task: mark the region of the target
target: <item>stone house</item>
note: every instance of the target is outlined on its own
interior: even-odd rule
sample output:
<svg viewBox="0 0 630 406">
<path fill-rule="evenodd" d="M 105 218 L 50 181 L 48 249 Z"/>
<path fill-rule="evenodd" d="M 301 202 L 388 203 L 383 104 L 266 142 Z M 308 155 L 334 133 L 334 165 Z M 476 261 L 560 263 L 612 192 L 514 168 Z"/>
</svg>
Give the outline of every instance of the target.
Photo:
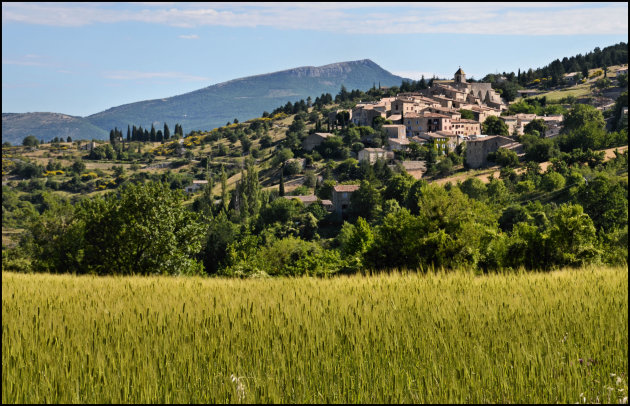
<svg viewBox="0 0 630 406">
<path fill-rule="evenodd" d="M 335 125 L 336 125 L 337 119 L 337 114 L 341 112 L 348 112 L 349 115 L 348 122 L 352 121 L 352 110 L 348 110 L 340 109 L 329 112 L 328 118 L 328 122 L 331 127 Z"/>
<path fill-rule="evenodd" d="M 404 125 L 387 124 L 382 126 L 382 128 L 386 131 L 388 138 L 405 139 L 406 139 L 406 129 Z"/>
<path fill-rule="evenodd" d="M 465 119 L 461 119 L 457 120 L 451 120 L 452 127 L 451 132 L 457 135 L 467 136 L 481 134 L 481 124 L 477 121 Z"/>
<path fill-rule="evenodd" d="M 412 113 L 404 116 L 404 124 L 406 127 L 408 137 L 418 135 L 423 132 L 446 131 L 451 131 L 451 117 L 443 114 L 433 113 L 424 110 L 421 114 Z"/>
<path fill-rule="evenodd" d="M 437 150 L 438 154 L 446 154 L 447 151 L 453 151 L 457 146 L 460 141 L 460 137 L 453 133 L 449 131 L 437 131 L 435 132 L 426 132 L 419 135 L 420 138 L 424 139 Z"/>
<path fill-rule="evenodd" d="M 92 150 L 92 149 L 97 147 L 98 145 L 93 141 L 91 141 L 85 144 L 80 146 L 80 150 Z"/>
<path fill-rule="evenodd" d="M 522 153 L 522 144 L 516 142 L 512 139 L 501 136 L 488 136 L 486 137 L 474 139 L 467 141 L 466 146 L 466 162 L 469 168 L 478 168 L 487 164 L 487 157 L 489 153 L 494 152 L 501 148 L 509 149 L 514 151 L 518 154 Z"/>
<path fill-rule="evenodd" d="M 387 141 L 389 150 L 394 151 L 399 150 L 403 150 L 407 148 L 410 142 L 408 139 L 404 138 L 388 138 Z"/>
<path fill-rule="evenodd" d="M 360 185 L 338 185 L 333 188 L 332 193 L 332 203 L 335 213 L 342 219 L 347 213 L 350 203 L 351 194 L 360 188 Z"/>
<path fill-rule="evenodd" d="M 459 110 L 459 109 L 452 108 L 438 107 L 430 107 L 426 110 L 433 113 L 435 113 L 450 116 L 452 121 L 453 120 L 457 120 L 461 119 L 461 114 Z"/>
<path fill-rule="evenodd" d="M 208 180 L 193 180 L 193 181 L 192 185 L 186 186 L 184 190 L 185 190 L 185 193 L 190 194 L 195 192 L 199 190 L 203 187 L 208 184 Z"/>
<path fill-rule="evenodd" d="M 333 206 L 331 200 L 321 200 L 315 195 L 307 195 L 305 196 L 284 196 L 282 197 L 289 200 L 294 199 L 299 200 L 303 205 L 307 207 L 316 202 L 320 201 L 321 203 L 327 211 L 333 211 Z"/>
<path fill-rule="evenodd" d="M 329 133 L 316 132 L 307 136 L 303 141 L 302 144 L 303 149 L 307 151 L 312 151 L 316 147 L 320 145 L 325 139 L 334 135 L 335 134 Z"/>
<path fill-rule="evenodd" d="M 373 120 L 378 117 L 386 118 L 386 108 L 385 104 L 359 104 L 352 109 L 351 120 L 355 125 L 360 126 L 372 126 Z"/>
<path fill-rule="evenodd" d="M 381 148 L 364 148 L 358 152 L 358 161 L 367 161 L 371 164 L 373 164 L 379 159 L 385 159 L 385 160 L 393 158 L 393 154 L 392 153 Z"/>
<path fill-rule="evenodd" d="M 482 124 L 489 116 L 493 116 L 498 117 L 501 115 L 501 110 L 491 108 L 484 106 L 472 106 L 470 109 L 474 116 L 474 120 Z"/>
<path fill-rule="evenodd" d="M 515 130 L 517 135 L 523 135 L 525 126 L 535 119 L 542 118 L 534 114 L 519 113 L 512 116 L 500 116 L 499 118 L 505 122 L 508 127 L 509 134 L 511 135 L 515 134 Z"/>
</svg>

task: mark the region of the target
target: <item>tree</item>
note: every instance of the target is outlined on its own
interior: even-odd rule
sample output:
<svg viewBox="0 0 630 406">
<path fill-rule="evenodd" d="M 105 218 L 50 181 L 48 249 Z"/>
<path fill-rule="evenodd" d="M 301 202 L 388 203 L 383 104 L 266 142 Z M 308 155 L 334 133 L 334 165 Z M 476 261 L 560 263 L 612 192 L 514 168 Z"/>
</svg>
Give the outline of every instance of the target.
<svg viewBox="0 0 630 406">
<path fill-rule="evenodd" d="M 524 134 L 526 135 L 521 136 L 520 140 L 524 147 L 525 155 L 524 160 L 529 161 L 544 162 L 549 160 L 558 153 L 554 142 L 550 139 L 543 139 L 534 135 Z"/>
<path fill-rule="evenodd" d="M 371 247 L 374 242 L 374 233 L 369 224 L 360 216 L 355 225 L 345 221 L 337 237 L 340 246 L 340 250 L 344 257 L 350 271 L 357 271 L 363 268 L 363 256 Z"/>
<path fill-rule="evenodd" d="M 546 125 L 544 120 L 542 119 L 535 119 L 530 122 L 524 127 L 524 132 L 527 134 L 533 134 L 535 130 L 536 131 L 537 131 L 540 137 L 544 138 L 547 129 L 547 125 Z"/>
<path fill-rule="evenodd" d="M 194 258 L 200 249 L 204 234 L 195 214 L 182 206 L 183 198 L 181 191 L 173 191 L 166 184 L 158 183 L 132 184 L 121 187 L 118 192 L 83 200 L 77 205 L 72 213 L 66 211 L 63 216 L 56 213 L 54 224 L 46 220 L 35 225 L 33 229 L 35 262 L 42 265 L 42 270 L 57 272 L 95 273 L 100 275 L 167 274 L 175 275 L 201 273 L 202 267 Z M 51 257 L 51 249 L 57 252 L 56 257 Z M 45 236 L 45 242 L 39 236 Z"/>
<path fill-rule="evenodd" d="M 600 254 L 596 248 L 596 230 L 590 217 L 583 212 L 583 208 L 578 204 L 560 206 L 553 216 L 550 227 L 548 244 L 552 253 L 552 261 L 556 264 L 562 266 L 579 266 L 591 262 Z"/>
<path fill-rule="evenodd" d="M 382 193 L 383 200 L 387 200 L 392 199 L 396 200 L 403 207 L 406 203 L 408 193 L 412 186 L 415 181 L 411 175 L 404 173 L 406 174 L 398 174 L 394 176 L 388 181 L 385 189 Z"/>
<path fill-rule="evenodd" d="M 461 118 L 464 119 L 474 120 L 474 115 L 473 111 L 464 109 L 460 109 L 459 111 L 461 115 Z"/>
<path fill-rule="evenodd" d="M 563 188 L 566 182 L 564 177 L 560 174 L 556 172 L 552 171 L 542 176 L 540 185 L 543 190 L 549 192 Z"/>
<path fill-rule="evenodd" d="M 72 141 L 72 139 L 69 135 L 66 140 L 66 142 L 71 143 Z"/>
<path fill-rule="evenodd" d="M 367 220 L 371 220 L 377 218 L 381 210 L 380 203 L 380 195 L 376 188 L 370 184 L 370 181 L 362 180 L 359 189 L 352 193 L 350 200 L 350 212 L 357 217 L 362 217 Z"/>
<path fill-rule="evenodd" d="M 277 167 L 284 164 L 287 160 L 293 158 L 293 153 L 290 149 L 286 148 L 283 148 L 275 154 L 272 160 L 272 167 Z"/>
<path fill-rule="evenodd" d="M 284 176 L 284 171 L 281 171 L 281 177 L 279 187 L 279 196 L 283 197 L 284 196 L 285 196 Z"/>
<path fill-rule="evenodd" d="M 509 129 L 507 125 L 504 121 L 497 117 L 493 116 L 488 116 L 482 125 L 482 133 L 489 135 L 496 135 L 509 136 Z"/>
<path fill-rule="evenodd" d="M 438 173 L 442 176 L 447 176 L 453 173 L 453 163 L 451 159 L 447 156 L 442 159 L 435 167 Z"/>
<path fill-rule="evenodd" d="M 232 223 L 229 219 L 225 211 L 220 211 L 216 217 L 209 224 L 205 234 L 207 235 L 202 252 L 203 262 L 206 273 L 211 274 L 216 274 L 228 261 L 228 248 L 233 241 L 238 237 L 238 225 Z"/>
<path fill-rule="evenodd" d="M 23 139 L 22 145 L 28 147 L 36 147 L 39 145 L 39 141 L 38 140 L 35 136 L 31 135 L 29 135 Z"/>
<path fill-rule="evenodd" d="M 584 210 L 590 217 L 597 228 L 609 231 L 627 226 L 628 220 L 627 182 L 625 189 L 620 182 L 603 175 L 598 176 L 583 184 L 579 189 L 577 195 L 577 202 L 583 206 Z"/>
<path fill-rule="evenodd" d="M 519 160 L 518 156 L 514 151 L 503 148 L 499 148 L 497 151 L 489 153 L 487 157 L 488 160 L 496 163 L 499 165 L 506 167 L 515 167 L 519 165 Z"/>
<path fill-rule="evenodd" d="M 80 174 L 86 170 L 86 166 L 84 162 L 82 160 L 78 160 L 73 163 L 72 168 L 73 172 Z"/>
<path fill-rule="evenodd" d="M 470 198 L 483 201 L 486 198 L 487 188 L 486 186 L 480 179 L 472 177 L 467 179 L 459 186 L 462 191 Z"/>
<path fill-rule="evenodd" d="M 603 129 L 605 125 L 605 120 L 601 112 L 593 106 L 585 104 L 577 104 L 564 115 L 564 122 L 563 133 L 567 133 L 571 131 L 580 129 L 585 126 L 594 126 L 594 128 Z"/>
<path fill-rule="evenodd" d="M 25 236 L 20 243 L 21 247 L 30 254 L 32 260 L 32 266 L 35 271 L 55 273 L 82 273 L 81 259 L 83 246 L 83 224 L 76 218 L 73 206 L 66 202 L 61 204 L 54 204 L 37 217 L 29 225 Z"/>
<path fill-rule="evenodd" d="M 169 127 L 168 126 L 166 122 L 164 124 L 164 128 L 163 132 L 164 140 L 169 140 L 171 136 Z"/>
</svg>

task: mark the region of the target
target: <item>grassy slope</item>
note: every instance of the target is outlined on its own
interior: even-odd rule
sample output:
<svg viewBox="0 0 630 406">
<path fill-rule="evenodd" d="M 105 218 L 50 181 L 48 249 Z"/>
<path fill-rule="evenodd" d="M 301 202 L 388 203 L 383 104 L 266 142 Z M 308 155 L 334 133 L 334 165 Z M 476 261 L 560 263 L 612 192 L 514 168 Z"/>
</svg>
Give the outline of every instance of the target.
<svg viewBox="0 0 630 406">
<path fill-rule="evenodd" d="M 251 280 L 184 278 L 84 277 L 3 273 L 2 403 L 31 402 L 104 402 L 127 403 L 148 402 L 239 403 L 303 402 L 524 403 L 615 402 L 627 395 L 628 353 L 628 268 L 594 268 L 566 270 L 543 274 L 517 274 L 476 277 L 468 273 L 355 276 L 324 280 L 308 278 Z"/>
</svg>

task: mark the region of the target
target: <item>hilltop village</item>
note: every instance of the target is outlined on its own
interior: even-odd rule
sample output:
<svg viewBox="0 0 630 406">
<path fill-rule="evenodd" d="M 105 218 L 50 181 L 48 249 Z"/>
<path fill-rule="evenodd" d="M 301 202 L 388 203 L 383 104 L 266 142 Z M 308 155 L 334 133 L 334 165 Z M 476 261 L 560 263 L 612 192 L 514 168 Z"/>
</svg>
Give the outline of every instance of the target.
<svg viewBox="0 0 630 406">
<path fill-rule="evenodd" d="M 404 150 L 409 147 L 410 142 L 433 147 L 441 154 L 445 154 L 463 143 L 467 144 L 466 164 L 471 168 L 477 168 L 486 164 L 488 154 L 495 151 L 500 147 L 523 154 L 522 145 L 510 138 L 499 136 L 489 136 L 482 133 L 482 125 L 489 116 L 499 117 L 506 124 L 510 135 L 518 136 L 523 135 L 525 126 L 537 119 L 542 119 L 547 127 L 546 136 L 551 137 L 558 135 L 562 127 L 563 115 L 541 116 L 523 113 L 501 116 L 508 106 L 492 88 L 490 83 L 467 83 L 465 72 L 460 68 L 455 72 L 453 80 L 434 81 L 433 86 L 418 92 L 400 93 L 394 97 L 384 98 L 377 102 L 359 103 L 352 109 L 347 111 L 349 120 L 357 126 L 371 126 L 375 118 L 380 117 L 392 123 L 383 125 L 388 135 L 386 149 L 376 148 L 368 148 L 359 152 L 358 161 L 367 160 L 372 163 L 379 158 L 393 157 L 391 151 Z M 304 140 L 304 148 L 310 151 L 332 133 L 315 133 Z M 337 115 L 343 110 L 335 110 L 329 114 L 329 123 L 335 123 Z M 470 112 L 473 118 L 462 118 L 462 109 Z"/>
</svg>

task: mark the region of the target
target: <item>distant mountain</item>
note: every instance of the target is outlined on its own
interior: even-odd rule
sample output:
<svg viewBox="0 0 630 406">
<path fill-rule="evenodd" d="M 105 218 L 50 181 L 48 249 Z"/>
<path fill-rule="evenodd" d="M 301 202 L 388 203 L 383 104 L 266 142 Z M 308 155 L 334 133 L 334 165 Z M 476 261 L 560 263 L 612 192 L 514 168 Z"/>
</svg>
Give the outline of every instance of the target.
<svg viewBox="0 0 630 406">
<path fill-rule="evenodd" d="M 141 125 L 145 127 L 155 123 L 156 128 L 166 122 L 172 127 L 177 122 L 181 124 L 186 132 L 196 129 L 207 130 L 223 125 L 237 117 L 241 121 L 261 116 L 264 110 L 270 111 L 290 101 L 293 102 L 310 97 L 314 98 L 324 93 L 338 94 L 342 84 L 349 90 L 356 89 L 366 90 L 379 83 L 383 86 L 400 85 L 403 78 L 389 73 L 370 60 L 338 63 L 319 67 L 303 67 L 272 73 L 237 79 L 207 87 L 196 91 L 168 98 L 138 102 L 120 106 L 86 117 L 93 124 L 103 129 L 124 128 L 129 124 Z"/>
<path fill-rule="evenodd" d="M 302 67 L 266 74 L 237 79 L 207 87 L 199 90 L 168 98 L 142 101 L 111 108 L 84 118 L 72 117 L 76 121 L 68 122 L 68 126 L 74 129 L 82 128 L 86 135 L 73 134 L 59 122 L 54 122 L 48 117 L 38 116 L 42 114 L 54 115 L 54 113 L 37 113 L 17 114 L 20 118 L 13 117 L 5 126 L 5 113 L 2 117 L 3 141 L 20 142 L 28 133 L 47 140 L 67 133 L 74 138 L 108 138 L 109 130 L 115 127 L 121 128 L 125 134 L 127 125 L 139 125 L 150 128 L 152 123 L 160 130 L 166 121 L 172 130 L 176 122 L 182 124 L 184 131 L 197 130 L 208 130 L 223 125 L 237 117 L 241 121 L 261 116 L 264 111 L 270 111 L 285 104 L 289 101 L 293 102 L 310 97 L 314 99 L 324 93 L 337 94 L 343 84 L 348 90 L 358 89 L 367 90 L 374 85 L 389 86 L 399 86 L 404 78 L 390 73 L 369 59 L 338 63 L 317 67 Z M 43 118 L 48 120 L 46 124 L 38 122 Z M 10 139 L 4 135 L 11 134 Z M 54 123 L 54 127 L 47 126 Z"/>
<path fill-rule="evenodd" d="M 37 112 L 33 113 L 2 113 L 2 142 L 8 141 L 15 145 L 21 144 L 22 140 L 29 135 L 34 135 L 39 139 L 50 140 L 56 137 L 65 139 L 69 136 L 73 139 L 103 139 L 109 137 L 109 132 L 97 127 L 84 118 L 57 113 Z"/>
</svg>

